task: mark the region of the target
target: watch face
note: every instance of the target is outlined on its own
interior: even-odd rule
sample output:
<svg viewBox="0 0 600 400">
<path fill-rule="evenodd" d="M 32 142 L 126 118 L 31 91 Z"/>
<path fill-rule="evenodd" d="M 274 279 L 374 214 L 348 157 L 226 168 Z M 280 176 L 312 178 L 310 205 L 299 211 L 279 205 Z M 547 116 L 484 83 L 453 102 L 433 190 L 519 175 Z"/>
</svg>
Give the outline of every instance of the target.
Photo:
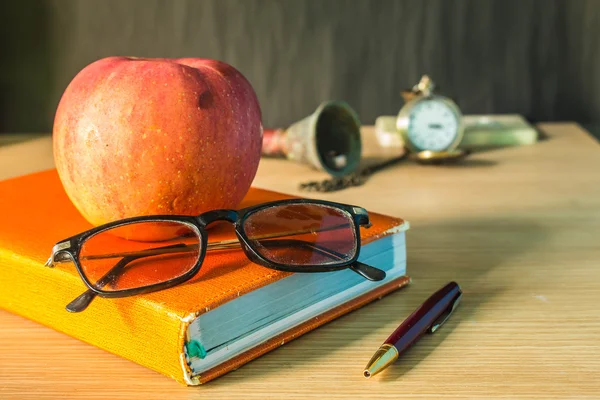
<svg viewBox="0 0 600 400">
<path fill-rule="evenodd" d="M 459 134 L 459 124 L 458 117 L 450 106 L 437 98 L 423 100 L 416 104 L 410 113 L 408 125 L 408 137 L 411 143 L 417 148 L 421 150 L 443 151 L 452 145 Z"/>
</svg>

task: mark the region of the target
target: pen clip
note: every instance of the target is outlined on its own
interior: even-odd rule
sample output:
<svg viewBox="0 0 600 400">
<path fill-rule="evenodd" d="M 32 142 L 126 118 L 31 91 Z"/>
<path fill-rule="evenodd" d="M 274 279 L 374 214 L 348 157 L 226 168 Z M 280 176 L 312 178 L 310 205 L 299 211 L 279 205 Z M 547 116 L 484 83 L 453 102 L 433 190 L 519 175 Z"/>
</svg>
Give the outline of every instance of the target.
<svg viewBox="0 0 600 400">
<path fill-rule="evenodd" d="M 449 306 L 447 310 L 443 313 L 436 319 L 428 330 L 429 333 L 433 333 L 443 325 L 454 311 L 458 304 L 459 304 L 462 297 L 462 292 L 459 292 L 458 296 L 455 299 L 453 303 Z"/>
</svg>

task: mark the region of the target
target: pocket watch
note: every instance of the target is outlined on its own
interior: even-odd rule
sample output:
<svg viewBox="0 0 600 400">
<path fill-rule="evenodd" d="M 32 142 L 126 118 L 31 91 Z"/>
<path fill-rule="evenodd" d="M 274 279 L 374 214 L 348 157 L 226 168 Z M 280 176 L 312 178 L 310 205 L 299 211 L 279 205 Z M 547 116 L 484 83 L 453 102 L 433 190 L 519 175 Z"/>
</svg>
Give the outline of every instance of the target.
<svg viewBox="0 0 600 400">
<path fill-rule="evenodd" d="M 418 161 L 425 163 L 435 163 L 449 161 L 464 157 L 466 152 L 458 148 L 464 134 L 464 129 L 462 121 L 462 114 L 458 106 L 449 98 L 433 92 L 435 85 L 428 76 L 424 75 L 419 82 L 410 90 L 406 90 L 402 92 L 405 102 L 396 119 L 396 130 L 401 136 L 407 151 L 413 154 Z"/>
<path fill-rule="evenodd" d="M 464 130 L 461 111 L 455 103 L 449 98 L 433 93 L 434 84 L 428 76 L 424 75 L 418 84 L 411 89 L 402 92 L 405 102 L 397 116 L 381 116 L 376 119 L 375 133 L 380 146 L 384 148 L 399 148 L 403 150 L 402 154 L 376 165 L 361 169 L 346 176 L 320 181 L 305 182 L 300 185 L 300 190 L 327 192 L 341 190 L 348 187 L 361 185 L 374 173 L 402 161 L 407 158 L 413 158 L 418 162 L 424 164 L 441 164 L 458 160 L 466 156 L 469 152 L 458 148 L 464 134 Z"/>
</svg>

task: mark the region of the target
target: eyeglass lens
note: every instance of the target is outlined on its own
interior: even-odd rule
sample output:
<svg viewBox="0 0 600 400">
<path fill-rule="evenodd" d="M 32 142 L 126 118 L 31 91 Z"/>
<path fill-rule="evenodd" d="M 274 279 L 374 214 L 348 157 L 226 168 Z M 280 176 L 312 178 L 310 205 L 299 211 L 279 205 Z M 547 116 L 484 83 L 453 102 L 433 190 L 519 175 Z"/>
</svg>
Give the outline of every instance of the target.
<svg viewBox="0 0 600 400">
<path fill-rule="evenodd" d="M 190 271 L 198 261 L 201 251 L 201 242 L 199 234 L 195 227 L 184 223 L 161 221 L 147 221 L 120 226 L 97 233 L 86 240 L 81 247 L 79 259 L 83 273 L 93 286 L 106 292 L 119 291 L 135 288 L 141 288 L 168 281 L 181 276 Z"/>
<path fill-rule="evenodd" d="M 305 203 L 297 203 L 270 207 L 258 210 L 247 217 L 243 224 L 243 230 L 249 240 L 249 244 L 264 258 L 275 263 L 293 266 L 318 266 L 337 265 L 349 261 L 355 256 L 357 249 L 357 240 L 352 216 L 348 212 L 331 206 Z"/>
</svg>

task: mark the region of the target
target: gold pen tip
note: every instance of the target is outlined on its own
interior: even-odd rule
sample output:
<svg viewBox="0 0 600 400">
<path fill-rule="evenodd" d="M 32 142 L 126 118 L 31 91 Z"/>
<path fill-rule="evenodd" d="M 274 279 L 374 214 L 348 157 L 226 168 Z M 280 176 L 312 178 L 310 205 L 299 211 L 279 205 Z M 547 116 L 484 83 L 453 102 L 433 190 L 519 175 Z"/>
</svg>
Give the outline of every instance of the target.
<svg viewBox="0 0 600 400">
<path fill-rule="evenodd" d="M 369 378 L 377 374 L 394 362 L 398 357 L 398 350 L 393 346 L 389 344 L 385 344 L 381 346 L 373 356 L 363 371 L 364 378 Z"/>
</svg>

